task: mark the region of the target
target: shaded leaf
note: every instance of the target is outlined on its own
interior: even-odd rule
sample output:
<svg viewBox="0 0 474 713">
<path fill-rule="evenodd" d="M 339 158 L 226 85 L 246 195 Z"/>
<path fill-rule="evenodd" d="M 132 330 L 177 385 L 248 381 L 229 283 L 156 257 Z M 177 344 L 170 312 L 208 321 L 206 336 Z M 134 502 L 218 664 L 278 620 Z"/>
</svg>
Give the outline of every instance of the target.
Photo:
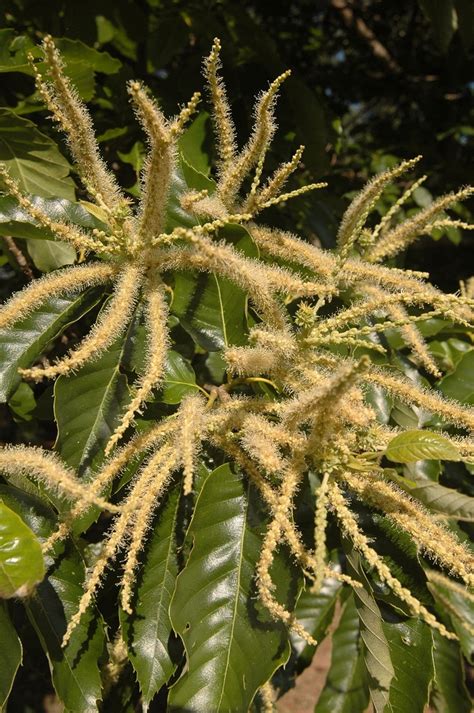
<svg viewBox="0 0 474 713">
<path fill-rule="evenodd" d="M 31 594 L 35 587 L 44 577 L 45 569 L 41 546 L 35 535 L 17 514 L 0 501 L 0 598 L 25 597 Z"/>
<path fill-rule="evenodd" d="M 449 618 L 458 637 L 464 655 L 472 664 L 474 660 L 474 596 L 462 585 L 435 571 L 427 570 L 426 573 L 429 581 L 428 586 L 445 616 Z"/>
<path fill-rule="evenodd" d="M 3 710 L 13 685 L 17 671 L 22 661 L 22 644 L 10 619 L 6 602 L 0 602 L 0 639 L 1 643 L 0 650 L 0 710 Z"/>
<path fill-rule="evenodd" d="M 61 241 L 41 240 L 27 239 L 28 251 L 36 268 L 42 272 L 46 273 L 64 266 L 73 264 L 77 257 L 75 248 L 71 245 Z"/>
<path fill-rule="evenodd" d="M 423 430 L 411 430 L 398 435 L 389 442 L 385 453 L 386 457 L 392 461 L 400 463 L 411 463 L 420 460 L 430 459 L 451 460 L 457 461 L 461 459 L 460 455 L 455 446 L 448 440 L 437 433 Z"/>
<path fill-rule="evenodd" d="M 433 481 L 417 482 L 416 487 L 409 489 L 409 494 L 418 499 L 431 510 L 441 513 L 449 517 L 468 522 L 474 522 L 474 498 L 461 493 L 451 488 L 445 487 Z"/>
<path fill-rule="evenodd" d="M 439 383 L 439 388 L 442 393 L 449 398 L 453 398 L 463 403 L 474 404 L 474 348 L 464 354 L 458 363 L 454 372 L 443 378 Z"/>
<path fill-rule="evenodd" d="M 170 710 L 204 711 L 247 711 L 257 690 L 289 656 L 288 638 L 284 626 L 271 620 L 269 614 L 258 604 L 252 583 L 265 525 L 260 504 L 253 489 L 226 464 L 218 468 L 208 476 L 198 497 L 188 534 L 194 545 L 184 570 L 179 574 L 170 610 L 173 626 L 183 640 L 187 657 L 187 667 L 178 682 L 171 688 L 168 701 Z M 273 572 L 274 580 L 287 598 L 289 569 L 279 562 L 278 570 Z"/>
<path fill-rule="evenodd" d="M 433 631 L 434 647 L 433 653 L 434 659 L 434 690 L 432 696 L 432 705 L 437 713 L 471 713 L 472 709 L 470 696 L 464 682 L 464 671 L 462 657 L 458 642 L 448 640 L 440 635 L 437 631 Z"/>
<path fill-rule="evenodd" d="M 135 594 L 134 613 L 132 617 L 120 610 L 123 638 L 127 645 L 129 656 L 137 676 L 144 703 L 148 705 L 156 693 L 170 678 L 176 667 L 169 650 L 169 644 L 173 634 L 169 613 L 169 608 L 174 590 L 178 567 L 175 534 L 176 521 L 179 503 L 179 488 L 172 488 L 153 525 L 151 537 L 144 550 L 143 559 Z"/>
<path fill-rule="evenodd" d="M 443 52 L 446 52 L 450 43 L 455 30 L 455 18 L 453 4 L 452 0 L 418 0 L 421 7 L 429 20 L 431 24 L 433 33 L 436 43 Z"/>
<path fill-rule="evenodd" d="M 390 685 L 388 710 L 392 713 L 423 713 L 428 702 L 430 685 L 433 677 L 432 636 L 430 627 L 421 620 L 412 618 L 399 623 L 382 622 L 382 627 L 389 646 L 390 656 L 394 670 L 394 675 Z"/>
<path fill-rule="evenodd" d="M 320 592 L 316 594 L 312 593 L 310 587 L 303 590 L 298 600 L 295 611 L 295 616 L 305 629 L 318 643 L 323 639 L 333 618 L 335 605 L 340 593 L 342 585 L 340 581 L 329 577 L 324 579 Z M 292 646 L 299 658 L 303 657 L 305 661 L 309 664 L 314 652 L 314 647 L 309 646 L 305 640 L 292 632 L 291 634 Z"/>
<path fill-rule="evenodd" d="M 42 352 L 47 344 L 53 340 L 70 324 L 78 319 L 91 309 L 98 302 L 98 290 L 92 289 L 82 294 L 68 297 L 51 297 L 44 304 L 28 317 L 20 321 L 13 326 L 0 332 L 0 402 L 5 402 L 17 388 L 21 380 L 18 369 L 29 367 Z"/>
<path fill-rule="evenodd" d="M 347 601 L 338 626 L 332 637 L 332 649 L 331 664 L 324 688 L 314 710 L 317 713 L 362 713 L 366 710 L 369 698 L 368 686 L 366 678 L 366 673 L 362 651 L 362 646 L 358 612 L 352 595 Z"/>
</svg>

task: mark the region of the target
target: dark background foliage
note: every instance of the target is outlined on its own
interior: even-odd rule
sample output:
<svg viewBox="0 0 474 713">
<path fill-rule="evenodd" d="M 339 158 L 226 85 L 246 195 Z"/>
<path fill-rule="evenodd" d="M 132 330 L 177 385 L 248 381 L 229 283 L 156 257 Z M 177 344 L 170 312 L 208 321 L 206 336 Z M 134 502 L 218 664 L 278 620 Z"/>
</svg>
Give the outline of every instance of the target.
<svg viewBox="0 0 474 713">
<path fill-rule="evenodd" d="M 315 198 L 293 202 L 271 218 L 283 226 L 302 230 L 310 238 L 315 235 L 330 247 L 348 193 L 355 191 L 371 174 L 402 158 L 423 154 L 422 171 L 430 175 L 425 187 L 433 194 L 449 191 L 465 182 L 472 152 L 474 8 L 472 0 L 424 0 L 401 3 L 394 0 L 299 0 L 293 3 L 262 0 L 258 2 L 141 0 L 52 0 L 44 4 L 33 0 L 5 0 L 2 26 L 37 40 L 45 33 L 77 40 L 108 53 L 121 62 L 120 70 L 108 75 L 98 72 L 87 98 L 91 100 L 95 122 L 109 158 L 116 169 L 122 171 L 125 183 L 133 181 L 134 149 L 142 138 L 128 106 L 124 80 L 134 76 L 146 80 L 169 115 L 201 85 L 201 62 L 215 35 L 222 39 L 224 72 L 241 136 L 248 135 L 253 97 L 269 80 L 288 67 L 294 72 L 283 88 L 278 115 L 279 130 L 271 160 L 276 164 L 301 142 L 306 145 L 304 160 L 307 175 L 299 179 L 329 179 L 329 189 Z M 453 251 L 449 240 L 459 242 L 461 236 L 456 233 L 441 238 L 435 245 L 429 237 L 409 252 L 410 265 L 430 270 L 433 281 L 452 290 L 460 278 L 467 277 L 474 253 L 472 237 L 465 235 L 459 250 Z M 32 79 L 21 74 L 6 74 L 0 94 L 0 102 L 26 117 L 37 110 Z"/>
</svg>

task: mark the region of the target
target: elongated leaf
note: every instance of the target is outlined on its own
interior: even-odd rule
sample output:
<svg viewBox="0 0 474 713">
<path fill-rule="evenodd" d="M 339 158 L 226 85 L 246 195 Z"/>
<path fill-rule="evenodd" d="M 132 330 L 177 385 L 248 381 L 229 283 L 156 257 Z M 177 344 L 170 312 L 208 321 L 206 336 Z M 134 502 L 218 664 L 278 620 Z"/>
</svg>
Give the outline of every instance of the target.
<svg viewBox="0 0 474 713">
<path fill-rule="evenodd" d="M 245 319 L 246 297 L 243 291 L 239 289 L 227 280 L 213 274 L 209 275 L 201 274 L 197 278 L 187 273 L 176 273 L 175 282 L 171 311 L 179 318 L 182 325 L 198 345 L 209 351 L 218 351 L 231 344 L 241 345 L 245 343 L 246 337 Z"/>
<path fill-rule="evenodd" d="M 325 578 L 319 594 L 313 594 L 309 587 L 302 592 L 298 600 L 295 611 L 296 618 L 313 637 L 319 643 L 325 635 L 333 617 L 335 607 L 341 588 L 341 582 L 333 578 Z M 306 641 L 292 632 L 291 637 L 293 649 L 301 660 L 301 656 L 309 666 L 314 651 L 314 647 L 309 646 Z"/>
<path fill-rule="evenodd" d="M 147 706 L 160 688 L 169 680 L 177 666 L 170 655 L 169 644 L 174 637 L 169 614 L 169 607 L 174 590 L 178 567 L 176 548 L 175 530 L 179 501 L 179 488 L 174 488 L 170 493 L 153 526 L 152 536 L 144 551 L 143 561 L 136 590 L 133 616 L 126 615 L 121 609 L 120 614 L 124 640 L 127 644 L 128 652 L 139 682 L 144 704 Z"/>
<path fill-rule="evenodd" d="M 454 372 L 448 375 L 440 382 L 439 387 L 442 393 L 446 396 L 457 400 L 463 403 L 474 404 L 474 349 L 465 353 L 458 363 Z"/>
<path fill-rule="evenodd" d="M 350 568 L 350 574 L 363 583 L 363 587 L 353 589 L 360 622 L 361 636 L 365 646 L 364 658 L 369 678 L 370 696 L 376 713 L 383 713 L 389 702 L 389 691 L 395 671 L 391 661 L 389 645 L 384 632 L 380 610 L 373 596 L 371 588 L 360 562 L 360 556 L 353 550 L 348 550 L 347 557 Z"/>
<path fill-rule="evenodd" d="M 182 357 L 179 353 L 173 350 L 169 350 L 166 359 L 166 374 L 162 394 L 160 400 L 168 404 L 179 404 L 185 395 L 196 391 L 198 388 L 196 384 L 196 377 L 193 369 L 189 362 Z"/>
<path fill-rule="evenodd" d="M 22 661 L 22 644 L 10 619 L 6 602 L 0 602 L 0 640 L 1 644 L 0 649 L 0 710 L 4 710 L 5 705 L 12 688 L 17 671 Z"/>
<path fill-rule="evenodd" d="M 451 488 L 445 487 L 437 483 L 430 481 L 423 481 L 417 483 L 416 487 L 409 490 L 410 494 L 417 498 L 430 509 L 443 514 L 449 517 L 468 522 L 474 522 L 474 498 L 461 493 Z"/>
<path fill-rule="evenodd" d="M 315 713 L 363 713 L 367 707 L 369 694 L 363 655 L 358 611 L 352 595 L 346 603 L 342 617 L 332 639 L 332 649 L 331 666 L 329 670 L 325 686 L 315 708 Z"/>
<path fill-rule="evenodd" d="M 126 377 L 120 373 L 120 367 L 127 341 L 127 333 L 117 339 L 111 347 L 97 360 L 86 364 L 71 376 L 62 376 L 56 381 L 54 406 L 58 432 L 56 447 L 64 461 L 81 473 L 85 473 L 88 469 L 97 467 L 103 459 L 103 448 L 118 425 L 125 404 L 129 399 Z"/>
<path fill-rule="evenodd" d="M 117 59 L 112 57 L 108 52 L 100 51 L 86 45 L 81 40 L 66 38 L 59 38 L 55 40 L 58 47 L 65 59 L 65 72 L 70 78 L 84 100 L 88 101 L 94 96 L 95 90 L 95 72 L 100 72 L 108 74 L 113 74 L 119 71 L 122 63 Z"/>
<path fill-rule="evenodd" d="M 418 0 L 421 7 L 429 20 L 431 24 L 434 37 L 437 44 L 442 51 L 446 52 L 450 43 L 455 30 L 455 21 L 453 4 L 452 0 Z"/>
<path fill-rule="evenodd" d="M 390 441 L 387 447 L 386 454 L 387 458 L 395 462 L 404 463 L 411 463 L 420 460 L 430 459 L 451 460 L 457 461 L 461 459 L 459 452 L 453 444 L 444 437 L 434 432 L 422 430 L 412 430 L 398 435 Z"/>
<path fill-rule="evenodd" d="M 16 513 L 0 501 L 0 598 L 25 597 L 29 595 L 43 578 L 45 573 L 45 567 L 40 543 L 30 529 Z"/>
<path fill-rule="evenodd" d="M 428 702 L 429 690 L 433 675 L 432 638 L 431 630 L 425 622 L 412 618 L 404 622 L 396 623 L 383 622 L 382 627 L 389 646 L 390 656 L 394 670 L 394 675 L 391 682 L 389 694 L 389 710 L 394 713 L 423 713 Z"/>
<path fill-rule="evenodd" d="M 65 649 L 61 649 L 61 642 L 69 619 L 76 610 L 82 593 L 85 570 L 82 558 L 74 543 L 69 543 L 66 548 L 62 543 L 55 548 L 56 560 L 49 569 L 47 577 L 37 588 L 33 597 L 25 602 L 25 607 L 49 661 L 54 688 L 66 709 L 75 713 L 87 713 L 97 710 L 97 701 L 101 696 L 101 679 L 98 661 L 103 654 L 105 642 L 103 622 L 96 608 L 92 606 L 82 618 Z M 55 529 L 56 519 L 54 513 L 38 498 L 10 486 L 0 486 L 0 498 L 22 518 L 40 539 L 46 538 Z"/>
<path fill-rule="evenodd" d="M 467 689 L 464 682 L 464 673 L 461 652 L 458 642 L 448 640 L 437 632 L 433 630 L 434 648 L 434 687 L 432 705 L 437 713 L 472 713 L 472 703 Z"/>
<path fill-rule="evenodd" d="M 31 217 L 21 208 L 13 197 L 7 195 L 0 197 L 0 234 L 20 238 L 42 239 L 54 237 L 52 233 L 45 228 L 39 227 Z M 39 196 L 30 196 L 31 202 L 54 221 L 62 221 L 90 229 L 97 228 L 103 228 L 103 223 L 93 216 L 79 203 L 70 201 L 63 198 L 43 198 Z"/>
<path fill-rule="evenodd" d="M 97 290 L 92 289 L 82 294 L 68 297 L 51 297 L 39 308 L 32 314 L 11 327 L 0 332 L 0 402 L 5 402 L 8 398 L 17 388 L 21 380 L 18 369 L 30 366 L 43 350 L 48 343 L 56 338 L 58 334 L 72 322 L 81 317 L 97 303 L 99 295 Z"/>
<path fill-rule="evenodd" d="M 69 163 L 60 152 L 54 141 L 39 131 L 31 121 L 18 116 L 11 110 L 2 107 L 0 111 L 0 161 L 5 163 L 11 175 L 18 181 L 20 186 L 25 192 L 45 197 L 59 197 L 74 201 L 74 184 L 68 176 L 69 172 Z"/>
<path fill-rule="evenodd" d="M 169 692 L 169 710 L 204 711 L 247 711 L 257 690 L 290 655 L 287 634 L 282 624 L 273 622 L 266 611 L 257 603 L 252 582 L 262 540 L 264 525 L 260 504 L 253 489 L 226 464 L 213 471 L 206 480 L 199 495 L 188 533 L 193 542 L 193 548 L 185 567 L 178 577 L 170 611 L 173 626 L 183 640 L 187 657 L 187 666 L 182 676 Z M 288 596 L 288 567 L 279 562 L 273 576 L 284 597 Z"/>
<path fill-rule="evenodd" d="M 458 636 L 462 650 L 467 659 L 472 663 L 474 662 L 474 595 L 463 586 L 454 582 L 447 577 L 431 570 L 426 571 L 429 581 L 428 587 L 433 594 L 436 600 L 441 606 L 441 611 L 448 615 L 455 631 Z"/>
</svg>

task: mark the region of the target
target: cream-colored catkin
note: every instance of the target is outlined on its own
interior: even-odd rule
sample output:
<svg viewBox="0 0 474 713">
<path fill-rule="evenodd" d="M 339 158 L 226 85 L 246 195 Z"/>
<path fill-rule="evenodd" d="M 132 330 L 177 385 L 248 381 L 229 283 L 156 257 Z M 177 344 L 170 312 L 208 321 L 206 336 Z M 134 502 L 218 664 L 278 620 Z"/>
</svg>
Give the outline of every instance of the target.
<svg viewBox="0 0 474 713">
<path fill-rule="evenodd" d="M 276 692 L 269 681 L 259 688 L 259 695 L 261 699 L 262 705 L 262 709 L 263 713 L 273 713 L 275 710 Z"/>
<path fill-rule="evenodd" d="M 135 482 L 121 508 L 121 512 L 115 520 L 96 561 L 89 573 L 84 584 L 84 591 L 77 610 L 70 620 L 63 638 L 62 647 L 66 646 L 73 632 L 90 605 L 94 595 L 101 583 L 107 568 L 114 560 L 118 551 L 130 535 L 130 526 L 137 511 L 141 506 L 149 491 L 150 485 L 150 469 L 144 474 L 142 470 L 136 478 Z M 149 467 L 151 462 L 155 464 L 163 460 L 163 450 L 153 456 L 145 467 Z"/>
<path fill-rule="evenodd" d="M 11 475 L 18 475 L 35 478 L 69 498 L 74 498 L 89 507 L 93 505 L 110 512 L 120 512 L 121 507 L 109 503 L 104 499 L 89 492 L 87 485 L 78 480 L 73 472 L 62 465 L 59 459 L 55 454 L 35 447 L 15 446 L 7 446 L 0 449 L 0 470 Z"/>
<path fill-rule="evenodd" d="M 255 165 L 258 166 L 253 180 L 250 195 L 254 194 L 258 185 L 265 155 L 274 134 L 276 127 L 273 114 L 277 92 L 284 81 L 290 74 L 290 70 L 282 74 L 271 83 L 267 91 L 263 93 L 257 102 L 255 109 L 255 121 L 252 134 L 247 144 L 223 174 L 218 186 L 217 190 L 222 201 L 229 209 L 233 207 L 235 197 L 241 186 L 243 181 Z"/>
<path fill-rule="evenodd" d="M 138 266 L 130 265 L 123 269 L 118 278 L 111 299 L 96 321 L 90 332 L 82 341 L 77 348 L 71 351 L 68 355 L 52 365 L 45 367 L 35 367 L 28 369 L 19 369 L 20 373 L 26 377 L 35 381 L 40 381 L 45 378 L 53 378 L 62 374 L 66 374 L 79 368 L 86 362 L 97 358 L 122 334 L 126 327 L 137 301 L 142 279 L 142 270 Z"/>
<path fill-rule="evenodd" d="M 339 251 L 346 256 L 348 251 L 358 238 L 370 212 L 388 184 L 399 176 L 412 168 L 421 158 L 421 155 L 413 159 L 406 161 L 391 169 L 389 169 L 379 174 L 369 181 L 366 185 L 351 203 L 342 218 L 337 237 Z"/>
<path fill-rule="evenodd" d="M 445 210 L 452 207 L 454 203 L 467 199 L 474 192 L 474 188 L 468 187 L 456 192 L 445 195 L 435 200 L 428 206 L 392 229 L 386 232 L 376 244 L 366 253 L 366 259 L 371 262 L 378 262 L 394 255 L 407 247 L 418 237 L 426 232 L 431 232 L 435 224 L 435 219 Z"/>
<path fill-rule="evenodd" d="M 167 326 L 168 308 L 163 285 L 159 283 L 150 285 L 146 291 L 147 297 L 146 307 L 147 353 L 147 359 L 143 375 L 140 379 L 136 393 L 121 420 L 120 424 L 110 439 L 105 450 L 107 456 L 125 433 L 132 422 L 134 417 L 140 410 L 155 388 L 159 386 L 165 374 L 166 356 L 169 343 L 169 334 Z"/>
<path fill-rule="evenodd" d="M 89 287 L 104 284 L 113 279 L 116 270 L 113 265 L 98 263 L 89 263 L 91 264 L 61 269 L 32 282 L 22 290 L 18 292 L 0 307 L 0 329 L 4 329 L 27 317 L 33 312 L 40 309 L 52 296 L 57 296 L 71 294 L 84 290 Z"/>
<path fill-rule="evenodd" d="M 142 456 L 152 449 L 160 447 L 165 440 L 171 435 L 176 428 L 176 420 L 174 416 L 157 424 L 146 433 L 136 435 L 110 459 L 106 461 L 99 472 L 95 475 L 93 480 L 87 483 L 88 492 L 91 497 L 100 495 L 130 462 Z M 68 536 L 70 530 L 69 523 L 81 516 L 88 506 L 80 500 L 75 503 L 70 513 L 67 522 L 61 522 L 57 530 L 43 543 L 43 551 L 47 552 L 53 547 L 55 543 L 62 540 Z"/>
<path fill-rule="evenodd" d="M 319 594 L 326 574 L 325 559 L 326 561 L 326 534 L 328 507 L 328 499 L 329 473 L 325 472 L 323 476 L 322 480 L 317 492 L 314 523 L 314 541 L 315 545 L 314 552 L 314 558 L 315 578 L 310 591 L 315 594 Z"/>
<path fill-rule="evenodd" d="M 100 155 L 93 128 L 92 121 L 88 112 L 63 70 L 63 61 L 57 50 L 51 36 L 46 36 L 43 42 L 43 47 L 47 64 L 50 72 L 51 84 L 45 82 L 41 75 L 37 73 L 37 86 L 45 85 L 46 93 L 52 96 L 54 103 L 50 108 L 56 121 L 61 125 L 66 135 L 70 149 L 82 178 L 92 187 L 96 195 L 100 197 L 102 203 L 112 210 L 120 209 L 124 204 L 124 200 L 114 176 L 107 168 Z"/>
<path fill-rule="evenodd" d="M 70 244 L 80 251 L 90 251 L 103 252 L 103 247 L 101 243 L 93 238 L 84 231 L 77 227 L 60 221 L 56 221 L 49 217 L 47 213 L 29 199 L 20 189 L 16 181 L 12 178 L 5 165 L 0 163 L 0 177 L 3 181 L 9 194 L 15 198 L 23 210 L 42 227 L 47 229 L 57 238 Z"/>
<path fill-rule="evenodd" d="M 138 117 L 147 134 L 150 149 L 143 169 L 141 181 L 141 195 L 139 216 L 138 245 L 149 244 L 152 237 L 159 235 L 164 228 L 166 207 L 172 175 L 176 159 L 176 151 L 175 144 L 171 136 L 169 125 L 156 103 L 147 94 L 143 86 L 138 82 L 129 82 L 128 89 Z"/>
<path fill-rule="evenodd" d="M 387 584 L 396 596 L 408 605 L 413 616 L 422 618 L 430 627 L 436 630 L 447 639 L 457 640 L 457 636 L 451 632 L 432 615 L 393 574 L 377 553 L 369 544 L 367 538 L 360 530 L 355 517 L 348 507 L 344 497 L 336 483 L 331 483 L 329 490 L 329 501 L 334 510 L 343 530 L 350 539 L 355 547 L 364 557 L 369 565 L 374 568 L 381 580 Z"/>
<path fill-rule="evenodd" d="M 372 231 L 370 237 L 370 244 L 374 244 L 380 236 L 384 234 L 385 229 L 389 226 L 392 219 L 399 211 L 400 209 L 420 186 L 426 181 L 427 177 L 428 176 L 424 175 L 403 192 L 399 199 L 392 205 Z"/>
<path fill-rule="evenodd" d="M 179 411 L 179 418 L 180 432 L 176 438 L 176 447 L 180 453 L 180 457 L 183 469 L 183 492 L 185 496 L 192 492 L 197 459 L 205 426 L 205 403 L 201 396 L 194 395 L 183 398 Z"/>
<path fill-rule="evenodd" d="M 433 518 L 425 508 L 396 487 L 379 479 L 376 475 L 368 478 L 363 478 L 354 474 L 345 473 L 343 477 L 351 489 L 369 505 L 378 509 L 382 512 L 395 524 L 409 534 L 420 549 L 426 553 L 429 557 L 460 578 L 469 586 L 474 586 L 474 557 L 456 537 Z"/>
<path fill-rule="evenodd" d="M 136 571 L 139 555 L 146 541 L 146 533 L 149 528 L 151 519 L 159 497 L 163 492 L 179 462 L 179 456 L 175 443 L 164 447 L 153 456 L 141 472 L 138 488 L 141 480 L 149 485 L 141 500 L 133 511 L 126 504 L 131 520 L 129 527 L 129 545 L 124 565 L 121 583 L 122 588 L 121 595 L 121 604 L 124 611 L 131 615 L 133 612 L 131 604 Z"/>
<path fill-rule="evenodd" d="M 235 156 L 236 150 L 235 127 L 231 117 L 231 112 L 227 97 L 223 80 L 219 77 L 218 72 L 221 65 L 220 60 L 221 43 L 219 39 L 215 37 L 212 47 L 211 52 L 204 62 L 204 73 L 208 83 L 209 91 L 213 107 L 213 117 L 216 127 L 216 137 L 218 153 L 220 174 L 226 171 L 233 161 Z"/>
<path fill-rule="evenodd" d="M 262 416 L 252 414 L 247 417 L 242 425 L 241 438 L 241 443 L 249 455 L 265 470 L 269 473 L 278 473 L 282 472 L 285 466 L 285 462 L 279 448 L 278 444 L 273 437 L 273 425 L 266 421 Z M 290 441 L 292 435 L 288 433 Z"/>
</svg>

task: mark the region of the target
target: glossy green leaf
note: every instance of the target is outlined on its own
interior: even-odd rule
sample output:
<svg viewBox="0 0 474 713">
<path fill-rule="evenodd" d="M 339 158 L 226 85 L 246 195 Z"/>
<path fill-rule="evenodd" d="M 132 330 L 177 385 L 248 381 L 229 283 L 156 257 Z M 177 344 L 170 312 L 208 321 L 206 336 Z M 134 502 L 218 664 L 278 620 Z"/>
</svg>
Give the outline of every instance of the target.
<svg viewBox="0 0 474 713">
<path fill-rule="evenodd" d="M 82 473 L 98 466 L 103 459 L 103 449 L 119 422 L 125 405 L 129 399 L 126 377 L 119 371 L 127 341 L 128 332 L 116 340 L 110 348 L 96 360 L 86 364 L 70 376 L 61 376 L 56 382 L 54 408 L 58 432 L 56 448 L 64 461 L 72 467 Z"/>
<path fill-rule="evenodd" d="M 467 404 L 474 404 L 474 349 L 465 353 L 458 363 L 454 372 L 448 375 L 441 380 L 439 384 L 440 391 L 446 396 Z"/>
<path fill-rule="evenodd" d="M 218 468 L 208 476 L 199 494 L 188 534 L 193 546 L 183 571 L 179 574 L 170 610 L 173 626 L 183 640 L 187 658 L 186 668 L 178 682 L 171 688 L 168 701 L 170 710 L 202 711 L 247 711 L 257 690 L 289 656 L 289 646 L 284 626 L 271 620 L 269 615 L 257 601 L 253 581 L 265 526 L 260 503 L 253 489 L 226 464 Z M 273 576 L 285 600 L 288 595 L 288 566 L 280 561 Z"/>
<path fill-rule="evenodd" d="M 198 345 L 209 351 L 218 351 L 231 344 L 240 345 L 245 343 L 246 335 L 245 319 L 246 301 L 245 293 L 227 280 L 213 274 L 209 275 L 201 274 L 197 278 L 187 273 L 176 273 L 171 311 L 180 319 L 181 324 Z"/>
<path fill-rule="evenodd" d="M 121 62 L 117 59 L 112 57 L 108 52 L 100 51 L 88 46 L 79 40 L 67 38 L 57 38 L 55 41 L 58 48 L 64 57 L 65 61 L 65 71 L 73 83 L 82 98 L 87 101 L 91 99 L 95 93 L 95 72 L 99 72 L 107 74 L 113 74 L 119 71 L 121 67 Z"/>
<path fill-rule="evenodd" d="M 18 416 L 23 420 L 31 420 L 32 416 L 32 413 L 36 407 L 36 402 L 33 390 L 30 385 L 25 382 L 21 382 L 16 390 L 8 400 L 8 404 L 13 413 Z"/>
<path fill-rule="evenodd" d="M 55 548 L 56 559 L 49 568 L 47 576 L 36 589 L 35 595 L 23 603 L 48 659 L 54 687 L 66 710 L 76 713 L 88 713 L 97 710 L 97 701 L 101 696 L 101 679 L 99 661 L 104 654 L 105 638 L 103 622 L 96 608 L 91 606 L 73 633 L 70 641 L 65 648 L 60 647 L 67 626 L 67 622 L 76 610 L 82 593 L 85 570 L 83 559 L 75 544 L 70 542 L 65 549 L 64 543 Z M 56 518 L 53 512 L 38 498 L 10 486 L 0 486 L 0 498 L 24 520 L 40 539 L 47 538 L 55 528 Z"/>
<path fill-rule="evenodd" d="M 13 72 L 23 72 L 28 74 L 32 74 L 31 68 L 27 60 L 27 53 L 33 50 L 34 44 L 30 38 L 25 36 L 19 36 L 15 29 L 11 28 L 2 28 L 0 31 L 0 73 Z"/>
<path fill-rule="evenodd" d="M 466 352 L 472 351 L 472 346 L 465 341 L 455 338 L 451 338 L 441 341 L 434 340 L 429 342 L 429 350 L 434 357 L 435 357 L 442 368 L 450 372 L 453 371 Z"/>
<path fill-rule="evenodd" d="M 464 681 L 464 670 L 462 656 L 458 642 L 448 640 L 437 632 L 433 630 L 434 647 L 433 651 L 434 663 L 434 689 L 432 695 L 432 706 L 437 713 L 472 713 L 472 702 Z"/>
<path fill-rule="evenodd" d="M 40 543 L 35 535 L 19 516 L 0 500 L 0 598 L 25 597 L 31 594 L 37 584 L 43 579 L 45 572 L 45 567 Z"/>
<path fill-rule="evenodd" d="M 133 616 L 126 615 L 121 609 L 120 616 L 124 640 L 139 683 L 144 703 L 148 705 L 156 693 L 170 678 L 176 667 L 170 652 L 170 642 L 174 638 L 169 613 L 169 608 L 174 590 L 178 567 L 175 531 L 179 502 L 179 488 L 175 487 L 171 491 L 153 523 L 152 534 L 144 549 L 141 568 L 134 597 Z"/>
<path fill-rule="evenodd" d="M 164 380 L 164 384 L 160 400 L 168 404 L 179 404 L 185 395 L 196 391 L 198 387 L 196 384 L 196 377 L 193 369 L 189 362 L 177 352 L 173 350 L 169 350 L 166 357 L 166 375 Z"/>
<path fill-rule="evenodd" d="M 5 402 L 17 388 L 21 380 L 18 369 L 29 367 L 42 352 L 47 344 L 56 338 L 68 325 L 82 316 L 96 304 L 98 299 L 98 290 L 91 289 L 80 295 L 65 297 L 51 297 L 31 315 L 9 328 L 0 331 L 0 402 Z"/>
<path fill-rule="evenodd" d="M 57 197 L 74 200 L 75 195 L 73 182 L 68 176 L 70 167 L 68 162 L 60 152 L 53 140 L 39 131 L 31 121 L 18 116 L 12 111 L 5 108 L 0 108 L 0 161 L 5 163 L 12 177 L 16 179 L 23 190 L 28 193 L 45 197 Z"/>
<path fill-rule="evenodd" d="M 0 602 L 0 706 L 0 710 L 3 711 L 14 682 L 17 671 L 22 661 L 22 644 L 10 619 L 6 602 Z"/>
<path fill-rule="evenodd" d="M 348 600 L 337 628 L 332 637 L 332 647 L 331 664 L 324 688 L 314 710 L 314 713 L 363 713 L 367 708 L 369 697 L 368 684 L 366 678 L 366 672 L 362 650 L 362 645 L 358 612 L 352 595 Z"/>
<path fill-rule="evenodd" d="M 34 220 L 21 208 L 13 197 L 7 195 L 0 197 L 0 234 L 18 238 L 53 239 L 52 233 L 45 228 L 37 226 Z M 43 198 L 39 196 L 30 196 L 31 202 L 45 213 L 54 221 L 60 221 L 74 224 L 89 229 L 102 228 L 103 224 L 83 207 L 80 203 L 72 202 L 64 198 Z"/>
<path fill-rule="evenodd" d="M 437 433 L 423 430 L 411 430 L 398 435 L 389 442 L 386 451 L 386 456 L 389 460 L 400 463 L 411 463 L 420 460 L 430 459 L 451 460 L 457 461 L 461 459 L 459 452 L 451 442 Z"/>
<path fill-rule="evenodd" d="M 310 586 L 303 590 L 298 600 L 295 611 L 295 616 L 305 629 L 318 642 L 323 639 L 333 618 L 336 603 L 342 587 L 341 582 L 333 578 L 325 578 L 318 594 L 312 594 Z M 309 646 L 305 640 L 292 632 L 291 634 L 292 646 L 299 658 L 303 658 L 309 664 L 314 652 L 314 647 Z"/>
<path fill-rule="evenodd" d="M 410 495 L 418 499 L 431 510 L 455 519 L 468 522 L 474 522 L 474 497 L 470 497 L 451 488 L 445 487 L 435 482 L 430 481 L 417 482 L 416 487 L 409 489 Z"/>
<path fill-rule="evenodd" d="M 367 402 L 374 410 L 378 421 L 383 424 L 388 424 L 393 406 L 393 398 L 381 387 L 375 384 L 368 384 L 364 394 Z"/>
<path fill-rule="evenodd" d="M 411 618 L 403 622 L 395 623 L 383 621 L 382 626 L 388 644 L 394 672 L 389 691 L 389 711 L 395 713 L 423 713 L 428 702 L 430 685 L 433 677 L 432 636 L 431 630 L 426 623 L 418 619 Z"/>
</svg>

